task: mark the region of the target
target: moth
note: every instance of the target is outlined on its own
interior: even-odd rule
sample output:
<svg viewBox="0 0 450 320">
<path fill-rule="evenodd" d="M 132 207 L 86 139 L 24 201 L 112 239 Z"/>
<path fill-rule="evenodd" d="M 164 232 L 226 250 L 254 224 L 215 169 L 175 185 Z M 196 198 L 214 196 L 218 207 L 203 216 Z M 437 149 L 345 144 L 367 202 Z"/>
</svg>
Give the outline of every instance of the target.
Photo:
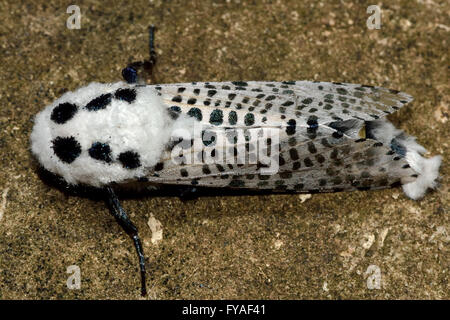
<svg viewBox="0 0 450 320">
<path fill-rule="evenodd" d="M 385 117 L 413 100 L 407 93 L 380 87 L 347 83 L 308 81 L 256 81 L 200 82 L 148 85 L 139 80 L 137 70 L 141 67 L 150 70 L 156 61 L 153 40 L 154 29 L 150 28 L 150 60 L 139 64 L 131 64 L 121 72 L 127 81 L 107 84 L 92 83 L 73 92 L 67 92 L 36 115 L 31 136 L 31 150 L 43 168 L 60 177 L 69 185 L 86 185 L 102 190 L 112 213 L 133 240 L 138 254 L 141 274 L 141 292 L 145 296 L 145 260 L 137 229 L 129 219 L 115 192 L 118 187 L 138 184 L 142 186 L 155 188 L 164 185 L 262 190 L 281 192 L 327 192 L 378 189 L 401 185 L 406 195 L 413 200 L 423 197 L 427 189 L 436 187 L 441 157 L 424 158 L 425 149 L 410 136 L 393 126 Z"/>
</svg>

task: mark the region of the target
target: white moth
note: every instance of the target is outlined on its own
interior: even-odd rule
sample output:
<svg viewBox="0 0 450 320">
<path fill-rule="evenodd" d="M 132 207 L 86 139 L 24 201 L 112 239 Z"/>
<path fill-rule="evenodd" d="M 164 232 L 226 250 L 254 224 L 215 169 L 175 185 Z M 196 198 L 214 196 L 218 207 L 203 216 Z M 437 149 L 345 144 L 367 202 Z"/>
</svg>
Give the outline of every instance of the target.
<svg viewBox="0 0 450 320">
<path fill-rule="evenodd" d="M 233 82 L 190 83 L 151 85 L 137 85 L 121 82 L 110 84 L 92 83 L 74 92 L 68 92 L 37 115 L 31 136 L 32 150 L 44 168 L 61 177 L 69 184 L 84 184 L 97 187 L 141 181 L 157 184 L 168 184 L 277 190 L 303 192 L 385 188 L 395 184 L 401 184 L 406 195 L 413 199 L 420 199 L 428 188 L 435 188 L 441 156 L 427 159 L 421 156 L 426 150 L 384 118 L 413 99 L 407 94 L 383 88 L 342 83 L 300 81 L 278 82 Z M 257 159 L 249 159 L 252 150 L 264 148 L 259 130 L 269 128 L 277 135 L 278 145 L 272 145 L 273 156 L 270 160 L 277 163 L 277 172 L 262 174 L 261 170 L 266 167 Z M 239 163 L 236 159 L 238 150 L 243 150 L 247 159 Z M 183 149 L 177 145 L 182 138 L 190 144 Z M 182 153 L 180 158 L 176 159 L 174 150 Z M 205 162 L 206 155 L 212 160 L 221 160 Z M 230 133 L 236 134 L 230 140 Z"/>
<path fill-rule="evenodd" d="M 31 136 L 31 150 L 44 169 L 63 179 L 67 185 L 96 187 L 103 190 L 111 212 L 133 240 L 139 257 L 141 277 L 141 293 L 145 295 L 145 261 L 138 232 L 121 206 L 113 189 L 118 186 L 126 186 L 133 182 L 154 188 L 163 185 L 269 190 L 285 192 L 328 192 L 332 191 L 378 189 L 401 184 L 406 195 L 413 199 L 420 199 L 429 188 L 435 188 L 441 157 L 437 156 L 427 159 L 422 156 L 426 151 L 414 139 L 396 128 L 384 118 L 413 99 L 408 94 L 383 88 L 356 84 L 302 81 L 269 82 L 255 81 L 216 82 L 149 85 L 136 84 L 136 70 L 129 66 L 122 71 L 128 83 L 120 82 L 110 84 L 92 83 L 73 92 L 67 92 L 37 115 Z M 150 60 L 146 65 L 150 70 L 155 61 L 152 26 L 150 32 Z"/>
</svg>

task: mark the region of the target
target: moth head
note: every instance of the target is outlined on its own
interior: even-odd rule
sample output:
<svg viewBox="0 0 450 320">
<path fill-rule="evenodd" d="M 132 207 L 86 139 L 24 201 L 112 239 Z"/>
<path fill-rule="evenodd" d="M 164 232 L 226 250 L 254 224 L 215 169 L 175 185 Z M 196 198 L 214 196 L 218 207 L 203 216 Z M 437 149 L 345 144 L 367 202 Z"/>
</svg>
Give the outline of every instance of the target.
<svg viewBox="0 0 450 320">
<path fill-rule="evenodd" d="M 144 176 L 150 168 L 158 162 L 166 144 L 170 138 L 171 119 L 155 90 L 150 87 L 131 86 L 122 82 L 111 84 L 92 83 L 73 92 L 67 92 L 53 103 L 36 115 L 31 136 L 31 151 L 46 170 L 63 178 L 70 185 L 83 184 L 99 187 L 114 182 L 120 182 Z"/>
</svg>

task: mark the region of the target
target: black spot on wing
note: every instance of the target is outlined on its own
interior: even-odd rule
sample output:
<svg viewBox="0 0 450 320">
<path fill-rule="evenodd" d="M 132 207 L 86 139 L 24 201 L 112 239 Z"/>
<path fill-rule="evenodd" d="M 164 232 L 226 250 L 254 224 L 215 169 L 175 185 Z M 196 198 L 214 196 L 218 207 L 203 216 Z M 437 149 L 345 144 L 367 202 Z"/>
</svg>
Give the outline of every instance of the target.
<svg viewBox="0 0 450 320">
<path fill-rule="evenodd" d="M 305 166 L 308 167 L 313 167 L 314 165 L 312 161 L 310 160 L 312 159 L 306 158 L 305 157 L 304 162 Z"/>
<path fill-rule="evenodd" d="M 221 125 L 223 122 L 223 114 L 222 110 L 218 109 L 215 109 L 210 115 L 210 120 L 209 122 L 214 125 Z"/>
<path fill-rule="evenodd" d="M 170 117 L 175 120 L 179 117 L 179 115 L 181 112 L 181 108 L 178 106 L 171 106 L 168 110 Z"/>
<path fill-rule="evenodd" d="M 296 121 L 294 119 L 290 119 L 287 123 L 288 124 L 286 128 L 286 133 L 289 135 L 291 135 L 295 134 L 296 130 Z"/>
<path fill-rule="evenodd" d="M 231 92 L 228 96 L 229 101 L 230 100 L 233 100 L 236 96 L 236 94 L 232 93 Z"/>
<path fill-rule="evenodd" d="M 182 97 L 179 95 L 178 95 L 172 98 L 172 100 L 173 102 L 177 102 L 178 103 L 182 102 Z"/>
<path fill-rule="evenodd" d="M 336 91 L 340 94 L 344 95 L 348 95 L 348 91 L 346 89 L 342 88 L 337 88 Z"/>
<path fill-rule="evenodd" d="M 66 163 L 72 163 L 81 153 L 81 146 L 77 140 L 73 137 L 56 137 L 52 142 L 52 147 L 55 153 L 60 160 Z"/>
<path fill-rule="evenodd" d="M 294 101 L 287 101 L 283 103 L 282 106 L 290 106 L 294 104 Z"/>
<path fill-rule="evenodd" d="M 244 122 L 246 126 L 252 126 L 254 124 L 255 120 L 254 114 L 250 113 L 247 113 L 244 118 Z"/>
<path fill-rule="evenodd" d="M 208 90 L 207 95 L 208 97 L 212 97 L 218 92 L 215 90 Z"/>
<path fill-rule="evenodd" d="M 309 117 L 307 121 L 308 126 L 307 131 L 308 136 L 312 139 L 314 139 L 316 136 L 318 128 L 318 119 L 317 117 L 312 115 L 312 116 Z"/>
<path fill-rule="evenodd" d="M 248 83 L 244 81 L 233 81 L 232 83 L 233 85 L 243 87 L 248 86 Z"/>
<path fill-rule="evenodd" d="M 192 105 L 196 103 L 197 101 L 197 99 L 193 98 L 189 98 L 187 102 L 187 104 L 191 104 Z"/>
<path fill-rule="evenodd" d="M 75 114 L 76 113 L 78 108 L 75 104 L 69 103 L 65 102 L 67 103 L 62 103 L 56 106 L 53 110 L 50 117 L 52 121 L 53 121 L 58 124 L 62 124 L 66 122 L 72 118 Z"/>
<path fill-rule="evenodd" d="M 201 110 L 198 108 L 192 108 L 187 112 L 187 116 L 188 115 L 192 117 L 194 117 L 199 121 L 201 121 L 203 117 Z"/>
<path fill-rule="evenodd" d="M 237 122 L 237 113 L 235 111 L 231 111 L 229 114 L 228 120 L 230 125 L 235 125 Z"/>
</svg>

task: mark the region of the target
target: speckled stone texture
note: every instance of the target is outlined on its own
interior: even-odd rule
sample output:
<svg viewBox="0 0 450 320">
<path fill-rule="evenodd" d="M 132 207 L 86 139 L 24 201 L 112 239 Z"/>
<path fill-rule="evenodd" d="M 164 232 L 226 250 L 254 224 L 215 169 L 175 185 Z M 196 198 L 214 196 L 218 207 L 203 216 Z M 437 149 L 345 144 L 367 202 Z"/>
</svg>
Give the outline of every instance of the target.
<svg viewBox="0 0 450 320">
<path fill-rule="evenodd" d="M 81 30 L 66 29 L 67 1 L 4 2 L 0 3 L 0 149 L 0 299 L 140 299 L 137 258 L 132 243 L 109 214 L 103 202 L 68 195 L 44 183 L 36 173 L 36 163 L 28 149 L 33 115 L 65 92 L 94 81 L 109 82 L 120 80 L 121 69 L 129 62 L 147 58 L 147 26 L 153 22 L 158 28 L 156 43 L 158 56 L 157 82 L 221 81 L 230 80 L 322 80 L 380 85 L 412 94 L 416 100 L 389 119 L 413 136 L 433 154 L 443 155 L 441 188 L 417 202 L 407 199 L 399 189 L 365 192 L 305 195 L 284 195 L 208 197 L 183 202 L 173 197 L 152 197 L 126 199 L 122 203 L 140 230 L 147 259 L 149 299 L 220 299 L 224 298 L 261 299 L 449 299 L 449 165 L 449 31 L 450 3 L 441 0 L 391 1 L 382 4 L 382 25 L 380 30 L 367 30 L 366 23 L 368 2 L 338 1 L 133 1 L 106 5 L 99 1 L 81 1 Z M 77 264 L 81 270 L 81 290 L 68 290 L 66 267 Z M 379 289 L 373 280 L 379 270 L 381 277 Z"/>
</svg>

